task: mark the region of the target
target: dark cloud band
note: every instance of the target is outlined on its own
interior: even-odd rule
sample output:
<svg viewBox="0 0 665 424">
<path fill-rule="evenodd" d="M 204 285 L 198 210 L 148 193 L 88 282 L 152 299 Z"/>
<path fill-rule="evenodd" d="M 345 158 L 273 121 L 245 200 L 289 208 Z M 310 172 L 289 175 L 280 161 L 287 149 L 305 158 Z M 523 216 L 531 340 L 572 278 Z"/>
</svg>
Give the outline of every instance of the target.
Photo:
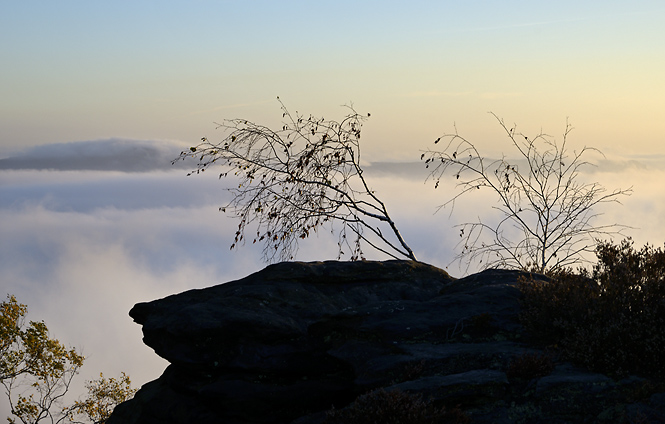
<svg viewBox="0 0 665 424">
<path fill-rule="evenodd" d="M 171 165 L 171 161 L 177 157 L 184 146 L 170 141 L 131 140 L 114 138 L 113 139 L 64 143 L 57 143 L 33 147 L 16 155 L 0 160 L 0 170 L 17 170 L 21 169 L 38 170 L 84 170 L 134 172 L 144 172 L 182 168 L 182 162 Z"/>
</svg>

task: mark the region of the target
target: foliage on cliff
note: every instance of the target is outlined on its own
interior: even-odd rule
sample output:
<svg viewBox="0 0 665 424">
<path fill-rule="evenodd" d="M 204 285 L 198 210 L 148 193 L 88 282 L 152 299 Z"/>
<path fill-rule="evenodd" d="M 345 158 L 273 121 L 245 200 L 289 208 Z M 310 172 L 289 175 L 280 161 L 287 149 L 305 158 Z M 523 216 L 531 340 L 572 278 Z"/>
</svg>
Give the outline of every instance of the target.
<svg viewBox="0 0 665 424">
<path fill-rule="evenodd" d="M 546 283 L 523 280 L 519 286 L 524 294 L 521 317 L 523 324 L 539 342 L 555 347 L 564 357 L 594 370 L 623 377 L 629 373 L 665 378 L 665 331 L 665 253 L 662 249 L 647 245 L 636 251 L 629 238 L 617 245 L 610 242 L 600 243 L 596 250 L 598 261 L 591 271 L 581 269 L 576 272 L 565 270 L 555 273 L 551 282 Z"/>
<path fill-rule="evenodd" d="M 200 144 L 182 152 L 173 162 L 190 158 L 198 158 L 197 169 L 187 175 L 198 174 L 215 165 L 222 167 L 219 178 L 235 178 L 233 188 L 228 189 L 233 199 L 219 209 L 239 219 L 239 225 L 231 249 L 250 239 L 255 243 L 263 244 L 263 255 L 267 263 L 295 259 L 300 239 L 306 239 L 322 228 L 326 228 L 338 237 L 338 260 L 347 251 L 351 252 L 350 260 L 364 259 L 362 245 L 366 244 L 396 259 L 404 257 L 416 261 L 415 255 L 400 233 L 385 204 L 370 187 L 361 167 L 360 137 L 363 123 L 369 116 L 360 115 L 351 106 L 347 115 L 339 121 L 291 113 L 280 101 L 284 123 L 281 129 L 274 130 L 246 119 L 225 120 L 217 126 L 226 132 L 224 138 L 217 143 L 203 137 Z"/>
</svg>

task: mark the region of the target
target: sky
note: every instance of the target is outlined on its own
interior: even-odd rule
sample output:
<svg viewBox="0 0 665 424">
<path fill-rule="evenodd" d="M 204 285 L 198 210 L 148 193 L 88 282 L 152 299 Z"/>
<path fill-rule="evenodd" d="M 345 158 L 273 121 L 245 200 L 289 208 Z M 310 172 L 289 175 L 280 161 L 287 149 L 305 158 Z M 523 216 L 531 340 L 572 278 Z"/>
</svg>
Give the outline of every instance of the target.
<svg viewBox="0 0 665 424">
<path fill-rule="evenodd" d="M 665 4 L 659 1 L 408 1 L 130 1 L 98 2 L 92 1 L 0 1 L 0 287 L 29 306 L 29 319 L 45 320 L 55 338 L 83 350 L 88 358 L 78 381 L 127 371 L 137 386 L 157 377 L 166 364 L 141 342 L 141 330 L 126 314 L 135 303 L 241 278 L 264 267 L 259 250 L 249 246 L 229 251 L 236 223 L 216 210 L 225 197 L 224 184 L 209 176 L 186 177 L 186 165 L 171 166 L 170 160 L 203 137 L 221 137 L 214 122 L 238 117 L 277 127 L 282 119 L 278 96 L 291 111 L 334 119 L 343 117 L 346 104 L 371 115 L 363 128 L 363 163 L 402 232 L 421 260 L 445 268 L 455 255 L 456 223 L 492 207 L 485 196 L 458 203 L 452 214 L 432 212 L 452 194 L 453 186 L 437 190 L 425 182 L 426 172 L 409 165 L 442 134 L 457 130 L 489 157 L 511 154 L 493 113 L 526 134 L 547 133 L 560 140 L 568 121 L 574 128 L 568 139 L 572 148 L 596 147 L 604 153 L 590 177 L 611 189 L 633 187 L 634 194 L 606 210 L 603 219 L 636 227 L 629 232 L 638 246 L 648 242 L 662 247 L 665 232 L 659 222 L 665 211 L 665 121 L 661 115 L 665 107 Z M 323 236 L 307 241 L 297 259 L 322 260 L 336 258 L 335 241 Z M 460 277 L 463 271 L 451 264 L 450 273 Z M 385 167 L 386 162 L 404 163 L 403 168 Z M 7 415 L 5 402 L 0 400 L 0 414 Z"/>
</svg>

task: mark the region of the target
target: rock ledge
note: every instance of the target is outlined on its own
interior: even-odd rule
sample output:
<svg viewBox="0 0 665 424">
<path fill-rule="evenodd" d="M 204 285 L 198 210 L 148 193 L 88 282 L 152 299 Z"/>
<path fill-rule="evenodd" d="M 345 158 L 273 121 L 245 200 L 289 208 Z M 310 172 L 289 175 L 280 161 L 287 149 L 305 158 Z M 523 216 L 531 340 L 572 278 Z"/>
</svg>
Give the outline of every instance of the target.
<svg viewBox="0 0 665 424">
<path fill-rule="evenodd" d="M 518 319 L 520 294 L 515 284 L 522 273 L 515 271 L 489 270 L 461 279 L 452 278 L 443 270 L 413 261 L 310 262 L 291 262 L 272 265 L 243 279 L 136 305 L 129 313 L 143 328 L 144 342 L 171 363 L 160 378 L 141 387 L 135 398 L 118 406 L 107 424 L 225 423 L 230 424 L 318 424 L 328 408 L 342 408 L 361 394 L 381 386 L 425 395 L 439 405 L 458 406 L 476 423 L 551 423 L 628 422 L 637 418 L 653 422 L 665 422 L 665 394 L 654 394 L 644 400 L 636 397 L 645 380 L 634 378 L 618 381 L 556 361 L 552 374 L 527 381 L 509 379 L 506 372 L 514 356 L 541 351 L 530 345 Z"/>
</svg>

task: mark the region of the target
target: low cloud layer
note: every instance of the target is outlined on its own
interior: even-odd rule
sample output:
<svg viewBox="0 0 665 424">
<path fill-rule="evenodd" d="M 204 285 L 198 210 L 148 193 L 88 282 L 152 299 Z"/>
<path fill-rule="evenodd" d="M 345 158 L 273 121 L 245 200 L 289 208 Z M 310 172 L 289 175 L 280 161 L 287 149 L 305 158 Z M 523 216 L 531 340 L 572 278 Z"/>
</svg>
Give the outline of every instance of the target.
<svg viewBox="0 0 665 424">
<path fill-rule="evenodd" d="M 154 172 L 141 174 L 103 171 L 44 171 L 20 170 L 18 171 L 3 171 L 0 180 L 0 208 L 19 208 L 31 205 L 41 205 L 50 210 L 88 212 L 93 210 L 106 208 L 128 210 L 163 208 L 194 207 L 204 205 L 221 205 L 226 195 L 224 180 L 220 181 L 211 174 L 186 177 L 187 172 L 183 170 Z"/>
<path fill-rule="evenodd" d="M 159 376 L 166 364 L 141 342 L 140 328 L 126 314 L 133 305 L 192 288 L 205 287 L 243 277 L 262 268 L 260 247 L 249 243 L 236 250 L 228 250 L 238 223 L 217 210 L 225 197 L 224 183 L 211 174 L 186 177 L 184 169 L 171 170 L 169 161 L 182 147 L 166 143 L 111 140 L 35 148 L 21 156 L 37 168 L 40 153 L 46 169 L 0 169 L 0 275 L 3 295 L 12 293 L 29 306 L 29 319 L 45 320 L 54 335 L 68 345 L 82 348 L 87 357 L 77 391 L 86 379 L 96 378 L 100 371 L 112 377 L 126 370 L 138 386 Z M 436 189 L 424 182 L 422 164 L 368 164 L 367 181 L 387 206 L 400 231 L 420 260 L 444 268 L 454 259 L 459 235 L 455 224 L 492 216 L 493 194 L 481 191 L 457 202 L 454 210 L 433 211 L 453 195 L 456 180 L 452 178 Z M 665 173 L 651 166 L 618 166 L 616 161 L 612 166 L 602 166 L 591 176 L 609 189 L 634 186 L 634 195 L 623 199 L 623 205 L 606 205 L 602 222 L 627 224 L 637 228 L 628 231 L 638 246 L 648 242 L 662 247 L 665 235 L 659 218 L 665 214 Z M 336 239 L 322 230 L 302 244 L 297 260 L 324 260 L 336 258 Z M 452 263 L 447 269 L 454 276 L 463 276 L 465 270 Z M 85 158 L 94 170 L 71 168 Z M 368 259 L 386 258 L 368 248 L 366 252 Z M 129 157 L 142 158 L 129 167 L 126 161 Z M 625 164 L 631 159 L 618 159 Z"/>
</svg>

